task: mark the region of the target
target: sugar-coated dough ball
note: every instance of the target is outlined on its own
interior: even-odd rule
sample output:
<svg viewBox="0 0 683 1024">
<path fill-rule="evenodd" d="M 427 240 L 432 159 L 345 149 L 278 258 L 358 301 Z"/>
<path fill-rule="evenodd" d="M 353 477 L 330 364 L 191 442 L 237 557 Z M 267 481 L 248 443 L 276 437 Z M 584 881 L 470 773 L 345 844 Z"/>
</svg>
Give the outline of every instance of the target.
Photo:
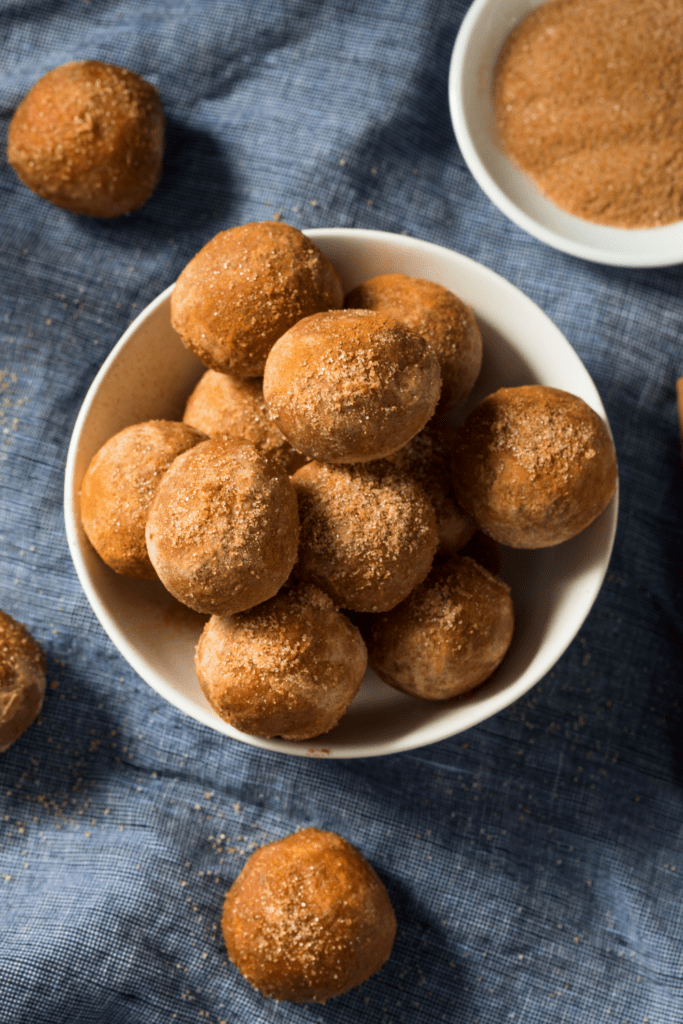
<svg viewBox="0 0 683 1024">
<path fill-rule="evenodd" d="M 262 380 L 258 378 L 242 378 L 208 369 L 197 384 L 186 404 L 183 420 L 211 437 L 226 434 L 250 441 L 265 453 L 277 459 L 288 472 L 292 473 L 306 461 L 290 444 L 270 417 L 263 398 Z"/>
<path fill-rule="evenodd" d="M 83 478 L 80 499 L 81 521 L 88 539 L 105 563 L 118 573 L 135 578 L 155 579 L 156 574 L 148 555 L 145 537 L 145 528 L 150 506 L 163 475 L 176 457 L 206 438 L 205 434 L 185 424 L 171 421 L 155 420 L 129 426 L 110 438 L 94 456 Z"/>
<path fill-rule="evenodd" d="M 436 516 L 440 555 L 456 554 L 473 536 L 477 525 L 458 505 L 453 490 L 450 468 L 453 432 L 430 423 L 403 448 L 386 458 L 414 478 L 421 486 L 432 503 Z"/>
<path fill-rule="evenodd" d="M 345 307 L 368 309 L 391 314 L 418 332 L 428 343 L 438 358 L 442 377 L 442 388 L 437 413 L 443 413 L 464 402 L 468 396 L 479 374 L 482 361 L 482 340 L 480 330 L 471 308 L 449 290 L 439 284 L 399 273 L 376 276 L 355 288 L 346 296 Z"/>
<path fill-rule="evenodd" d="M 152 85 L 135 73 L 123 68 L 93 60 L 70 62 L 51 70 L 36 83 L 18 107 L 10 124 L 8 138 L 8 160 L 22 181 L 38 195 L 71 212 L 101 218 L 115 217 L 138 208 L 149 199 L 160 178 L 164 148 L 165 120 L 158 93 Z"/>
<path fill-rule="evenodd" d="M 230 959 L 246 979 L 264 996 L 296 1003 L 323 1003 L 356 987 L 378 971 L 390 956 L 396 932 L 396 919 L 386 889 L 370 864 L 357 849 L 336 833 L 307 828 L 261 848 L 252 854 L 226 896 L 222 919 L 222 930 Z"/>
<path fill-rule="evenodd" d="M 268 459 L 252 443 L 224 435 L 201 443 L 178 457 L 163 477 L 150 509 L 146 529 L 146 541 L 150 559 L 163 584 L 177 599 L 197 611 L 212 614 L 231 614 L 251 607 L 275 595 L 289 575 L 296 559 L 298 536 L 297 498 L 286 472 L 273 460 Z"/>
<path fill-rule="evenodd" d="M 312 462 L 297 471 L 292 478 L 298 501 L 301 526 L 299 556 L 295 572 L 297 577 L 314 583 L 329 594 L 340 607 L 356 611 L 382 612 L 399 603 L 429 572 L 437 545 L 436 519 L 430 501 L 414 479 L 384 459 L 378 462 L 344 466 Z"/>
<path fill-rule="evenodd" d="M 616 454 L 609 430 L 601 418 L 582 399 L 558 389 L 536 385 L 502 389 L 490 395 L 471 412 L 457 432 L 453 449 L 453 476 L 456 496 L 462 507 L 472 515 L 484 533 L 501 543 L 517 548 L 541 548 L 562 542 L 581 532 L 601 514 L 614 495 L 617 482 Z"/>
<path fill-rule="evenodd" d="M 344 298 L 341 280 L 331 263 L 314 243 L 294 227 L 279 222 L 254 222 L 232 228 L 218 234 L 205 245 L 182 271 L 171 297 L 171 323 L 186 345 L 210 368 L 244 377 L 262 376 L 267 356 L 274 342 L 299 320 L 317 312 L 341 307 Z"/>
<path fill-rule="evenodd" d="M 370 662 L 383 680 L 398 689 L 415 696 L 431 700 L 447 699 L 469 691 L 486 680 L 500 664 L 511 642 L 514 622 L 512 603 L 508 586 L 471 558 L 456 556 L 435 567 L 425 581 L 413 591 L 405 601 L 386 614 L 369 617 L 365 632 Z"/>
<path fill-rule="evenodd" d="M 5 752 L 33 722 L 41 710 L 46 687 L 45 658 L 42 650 L 23 625 L 4 612 L 0 611 L 0 753 Z"/>
<path fill-rule="evenodd" d="M 367 663 L 366 649 L 358 629 L 338 610 L 328 596 L 311 584 L 292 589 L 284 589 L 273 598 L 247 611 L 232 615 L 212 616 L 202 634 L 196 653 L 196 670 L 201 689 L 216 712 L 237 729 L 253 735 L 299 740 L 310 739 L 328 731 L 336 725 L 358 691 Z"/>
<path fill-rule="evenodd" d="M 263 385 L 265 402 L 279 427 L 297 450 L 314 459 L 334 463 L 363 462 L 386 457 L 408 442 L 432 417 L 440 393 L 440 373 L 436 357 L 418 334 L 389 315 L 363 310 L 344 310 L 318 314 L 299 322 L 277 341 L 267 359 Z"/>
</svg>

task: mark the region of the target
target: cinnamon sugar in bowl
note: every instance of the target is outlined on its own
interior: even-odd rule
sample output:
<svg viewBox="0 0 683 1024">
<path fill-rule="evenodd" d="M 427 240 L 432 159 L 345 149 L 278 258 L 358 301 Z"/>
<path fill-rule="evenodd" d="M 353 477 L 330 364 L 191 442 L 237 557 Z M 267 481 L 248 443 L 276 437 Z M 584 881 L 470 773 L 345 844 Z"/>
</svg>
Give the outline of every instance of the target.
<svg viewBox="0 0 683 1024">
<path fill-rule="evenodd" d="M 657 31 L 682 16 L 663 0 L 596 0 L 593 17 L 587 17 L 585 0 L 474 0 L 462 23 L 453 50 L 449 79 L 450 112 L 461 153 L 479 186 L 507 217 L 537 239 L 574 256 L 609 265 L 648 267 L 673 265 L 683 261 L 683 219 L 675 220 L 680 204 L 680 183 L 672 190 L 666 185 L 667 168 L 680 159 L 680 140 L 675 140 L 677 112 L 667 99 L 666 82 L 683 74 L 683 58 L 671 59 L 657 43 Z M 667 41 L 674 54 L 678 38 Z M 667 66 L 657 69 L 657 54 Z"/>
<path fill-rule="evenodd" d="M 611 553 L 617 517 L 617 497 L 594 523 L 573 539 L 554 547 L 535 551 L 502 548 L 502 576 L 511 589 L 516 631 L 507 656 L 493 678 L 471 693 L 446 701 L 425 701 L 391 687 L 369 670 L 347 711 L 333 730 L 313 740 L 298 741 L 247 735 L 216 715 L 198 682 L 194 661 L 195 649 L 207 618 L 178 603 L 156 580 L 134 580 L 116 574 L 103 563 L 87 540 L 79 515 L 81 481 L 93 456 L 106 440 L 128 425 L 154 419 L 182 419 L 183 407 L 205 368 L 182 343 L 170 324 L 170 287 L 153 301 L 130 326 L 102 366 L 85 399 L 74 428 L 66 465 L 65 512 L 67 539 L 76 570 L 91 607 L 119 652 L 152 688 L 192 718 L 226 736 L 263 748 L 298 756 L 346 758 L 387 754 L 427 745 L 468 729 L 520 698 L 551 669 L 579 630 L 600 589 Z M 341 228 L 307 232 L 341 274 L 345 292 L 379 274 L 400 273 L 436 282 L 454 292 L 473 310 L 483 334 L 483 371 L 466 405 L 450 414 L 461 418 L 498 387 L 540 383 L 578 395 L 604 419 L 604 408 L 587 371 L 563 335 L 532 301 L 494 272 L 457 253 L 426 242 L 387 233 Z"/>
</svg>

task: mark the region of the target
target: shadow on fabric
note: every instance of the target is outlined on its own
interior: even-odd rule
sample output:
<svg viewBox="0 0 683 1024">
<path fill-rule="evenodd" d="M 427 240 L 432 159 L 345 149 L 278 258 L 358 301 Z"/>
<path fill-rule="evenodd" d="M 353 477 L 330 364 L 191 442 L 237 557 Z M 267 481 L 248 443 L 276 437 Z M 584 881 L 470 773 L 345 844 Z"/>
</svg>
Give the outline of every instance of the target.
<svg viewBox="0 0 683 1024">
<path fill-rule="evenodd" d="M 171 234 L 178 235 L 200 231 L 209 237 L 214 231 L 204 229 L 203 225 L 220 224 L 229 219 L 232 202 L 231 171 L 218 144 L 209 133 L 192 129 L 170 118 L 167 124 L 166 145 L 161 179 L 153 195 L 144 206 L 128 215 L 108 220 L 79 218 L 81 225 L 87 230 L 100 236 L 104 228 L 108 236 L 107 240 L 130 250 L 133 240 L 138 244 L 148 238 L 151 242 Z"/>
</svg>

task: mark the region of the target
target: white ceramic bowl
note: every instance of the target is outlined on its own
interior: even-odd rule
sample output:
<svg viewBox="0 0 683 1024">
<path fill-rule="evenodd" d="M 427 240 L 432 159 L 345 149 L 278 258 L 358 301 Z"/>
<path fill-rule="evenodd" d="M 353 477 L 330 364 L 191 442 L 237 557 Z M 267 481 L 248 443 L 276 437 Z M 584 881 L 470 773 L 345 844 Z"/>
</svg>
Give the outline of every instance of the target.
<svg viewBox="0 0 683 1024">
<path fill-rule="evenodd" d="M 246 736 L 217 717 L 200 691 L 193 668 L 194 649 L 205 618 L 180 605 L 157 583 L 131 580 L 115 574 L 100 559 L 86 539 L 78 514 L 81 480 L 93 455 L 107 439 L 127 425 L 153 418 L 181 418 L 185 400 L 204 368 L 180 341 L 170 324 L 170 287 L 135 319 L 112 351 L 91 386 L 74 427 L 66 467 L 65 494 L 66 534 L 77 573 L 96 615 L 116 647 L 145 681 L 179 709 L 223 734 L 263 748 L 304 756 L 357 757 L 384 754 L 418 747 L 449 737 L 491 716 L 523 695 L 554 665 L 580 628 L 598 593 L 607 568 L 616 527 L 617 499 L 583 534 L 557 547 L 528 553 L 503 549 L 503 574 L 512 588 L 517 627 L 509 654 L 494 678 L 469 696 L 448 702 L 422 702 L 388 687 L 369 670 L 358 695 L 337 728 L 319 739 L 303 743 Z M 486 351 L 482 373 L 468 409 L 499 386 L 538 383 L 562 388 L 580 396 L 604 417 L 604 408 L 588 373 L 563 335 L 533 302 L 500 276 L 464 256 L 429 243 L 386 233 L 342 228 L 313 230 L 308 232 L 342 274 L 345 290 L 379 273 L 401 272 L 435 281 L 449 288 L 473 306 L 482 329 Z"/>
<path fill-rule="evenodd" d="M 513 164 L 505 154 L 497 132 L 493 101 L 493 70 L 502 45 L 513 27 L 545 0 L 475 0 L 465 16 L 456 40 L 450 67 L 449 94 L 451 116 L 462 155 L 475 179 L 494 204 L 512 221 L 538 239 L 564 252 L 596 262 L 612 265 L 642 267 L 673 265 L 683 261 L 683 221 L 652 229 L 620 229 L 594 224 L 565 212 L 543 197 L 531 180 Z"/>
</svg>

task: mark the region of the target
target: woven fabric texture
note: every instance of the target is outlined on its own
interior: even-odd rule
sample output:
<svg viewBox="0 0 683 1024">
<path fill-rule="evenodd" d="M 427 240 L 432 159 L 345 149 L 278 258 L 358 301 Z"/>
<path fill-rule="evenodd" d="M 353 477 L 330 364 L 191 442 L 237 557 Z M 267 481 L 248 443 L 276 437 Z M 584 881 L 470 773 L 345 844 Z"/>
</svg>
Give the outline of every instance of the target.
<svg viewBox="0 0 683 1024">
<path fill-rule="evenodd" d="M 169 122 L 162 183 L 141 211 L 107 222 L 71 216 L 28 192 L 5 162 L 0 170 L 0 607 L 26 624 L 47 654 L 49 687 L 40 719 L 0 759 L 0 1024 L 253 1024 L 257 1022 L 461 1024 L 674 1024 L 683 1018 L 683 961 L 681 957 L 683 620 L 681 524 L 683 485 L 673 384 L 683 372 L 683 273 L 680 267 L 642 271 L 599 266 L 558 253 L 513 226 L 478 189 L 459 152 L 448 115 L 448 59 L 468 4 L 461 0 L 6 0 L 0 4 L 0 98 L 4 139 L 14 108 L 40 75 L 74 58 L 97 58 L 138 71 L 158 88 Z M 276 214 L 297 227 L 351 226 L 406 233 L 464 253 L 511 280 L 547 313 L 575 347 L 601 392 L 616 440 L 621 480 L 620 526 L 608 578 L 583 629 L 558 664 L 525 698 L 469 732 L 410 753 L 375 759 L 327 762 L 285 757 L 229 740 L 164 703 L 128 666 L 101 629 L 76 578 L 64 535 L 62 496 L 66 451 L 79 408 L 97 369 L 135 315 L 174 280 L 187 261 L 218 230 Z M 400 924 L 393 954 L 381 972 L 363 986 L 321 1007 L 265 1001 L 227 960 L 219 925 L 223 897 L 253 848 L 308 825 L 339 831 L 366 855 L 387 885 Z"/>
</svg>

